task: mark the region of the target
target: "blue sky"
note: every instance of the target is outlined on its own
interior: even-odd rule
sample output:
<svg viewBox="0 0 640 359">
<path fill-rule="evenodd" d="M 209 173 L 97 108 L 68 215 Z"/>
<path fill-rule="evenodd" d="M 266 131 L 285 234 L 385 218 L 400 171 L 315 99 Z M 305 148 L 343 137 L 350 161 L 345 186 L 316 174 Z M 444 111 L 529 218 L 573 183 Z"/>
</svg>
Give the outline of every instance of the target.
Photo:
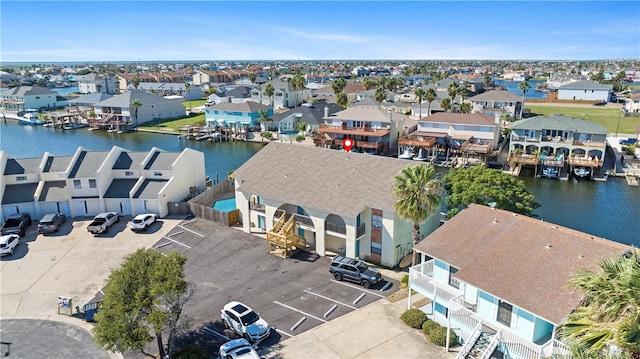
<svg viewBox="0 0 640 359">
<path fill-rule="evenodd" d="M 574 60 L 640 58 L 640 1 L 575 1 L 535 2 L 513 1 L 486 2 L 436 1 L 385 2 L 381 1 L 287 1 L 283 2 L 213 1 L 180 2 L 176 1 L 96 1 L 40 2 L 3 0 L 0 5 L 1 46 L 0 61 L 5 62 L 119 61 L 224 60 L 405 59 L 409 60 L 442 59 L 531 59 Z"/>
</svg>

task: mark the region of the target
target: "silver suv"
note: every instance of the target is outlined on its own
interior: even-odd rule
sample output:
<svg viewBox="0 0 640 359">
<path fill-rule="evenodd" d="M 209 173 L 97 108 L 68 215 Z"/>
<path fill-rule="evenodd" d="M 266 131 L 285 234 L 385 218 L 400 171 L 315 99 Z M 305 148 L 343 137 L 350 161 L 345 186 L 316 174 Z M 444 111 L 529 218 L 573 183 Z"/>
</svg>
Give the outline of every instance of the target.
<svg viewBox="0 0 640 359">
<path fill-rule="evenodd" d="M 341 256 L 335 256 L 331 262 L 329 270 L 337 281 L 345 280 L 361 284 L 364 288 L 368 288 L 373 285 L 381 281 L 382 277 L 379 271 L 368 266 L 363 261 Z"/>
</svg>

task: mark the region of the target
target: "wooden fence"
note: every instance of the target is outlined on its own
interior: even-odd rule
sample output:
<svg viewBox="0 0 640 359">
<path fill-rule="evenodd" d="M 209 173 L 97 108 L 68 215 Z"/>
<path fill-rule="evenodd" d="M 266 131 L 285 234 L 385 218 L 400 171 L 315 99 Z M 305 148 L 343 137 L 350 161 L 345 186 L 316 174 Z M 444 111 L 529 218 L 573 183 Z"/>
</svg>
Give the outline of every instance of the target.
<svg viewBox="0 0 640 359">
<path fill-rule="evenodd" d="M 235 209 L 229 212 L 222 211 L 212 208 L 214 201 L 226 192 L 232 192 L 234 189 L 233 183 L 225 180 L 220 182 L 213 186 L 208 188 L 202 193 L 188 201 L 187 203 L 190 213 L 196 217 L 212 221 L 216 223 L 222 224 L 230 226 L 241 223 L 241 216 L 239 210 Z"/>
</svg>

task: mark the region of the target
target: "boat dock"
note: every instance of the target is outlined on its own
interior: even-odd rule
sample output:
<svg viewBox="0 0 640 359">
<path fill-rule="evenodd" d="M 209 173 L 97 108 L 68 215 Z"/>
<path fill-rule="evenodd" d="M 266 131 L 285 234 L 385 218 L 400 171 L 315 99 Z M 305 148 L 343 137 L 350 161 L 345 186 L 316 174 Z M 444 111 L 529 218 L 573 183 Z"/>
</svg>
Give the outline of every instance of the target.
<svg viewBox="0 0 640 359">
<path fill-rule="evenodd" d="M 180 139 L 186 139 L 200 141 L 206 140 L 207 141 L 214 141 L 218 142 L 227 141 L 234 139 L 231 129 L 217 126 L 216 127 L 208 126 L 202 126 L 186 125 L 178 128 L 179 133 L 178 135 Z"/>
</svg>

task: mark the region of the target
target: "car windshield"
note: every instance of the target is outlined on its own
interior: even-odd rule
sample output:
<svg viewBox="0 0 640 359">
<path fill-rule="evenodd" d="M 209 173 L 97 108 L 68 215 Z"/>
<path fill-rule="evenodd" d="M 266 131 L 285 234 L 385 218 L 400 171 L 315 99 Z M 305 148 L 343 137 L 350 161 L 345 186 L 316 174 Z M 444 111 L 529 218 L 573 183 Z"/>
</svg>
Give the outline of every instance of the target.
<svg viewBox="0 0 640 359">
<path fill-rule="evenodd" d="M 241 317 L 242 324 L 246 326 L 252 324 L 256 322 L 260 319 L 258 315 L 254 311 L 250 311 L 250 312 Z"/>
<path fill-rule="evenodd" d="M 135 219 L 134 218 L 133 223 L 141 223 L 144 221 L 141 219 Z"/>
<path fill-rule="evenodd" d="M 357 267 L 358 269 L 361 273 L 366 271 L 368 268 L 368 267 L 365 263 L 361 262 L 359 263 L 358 263 Z"/>
</svg>

